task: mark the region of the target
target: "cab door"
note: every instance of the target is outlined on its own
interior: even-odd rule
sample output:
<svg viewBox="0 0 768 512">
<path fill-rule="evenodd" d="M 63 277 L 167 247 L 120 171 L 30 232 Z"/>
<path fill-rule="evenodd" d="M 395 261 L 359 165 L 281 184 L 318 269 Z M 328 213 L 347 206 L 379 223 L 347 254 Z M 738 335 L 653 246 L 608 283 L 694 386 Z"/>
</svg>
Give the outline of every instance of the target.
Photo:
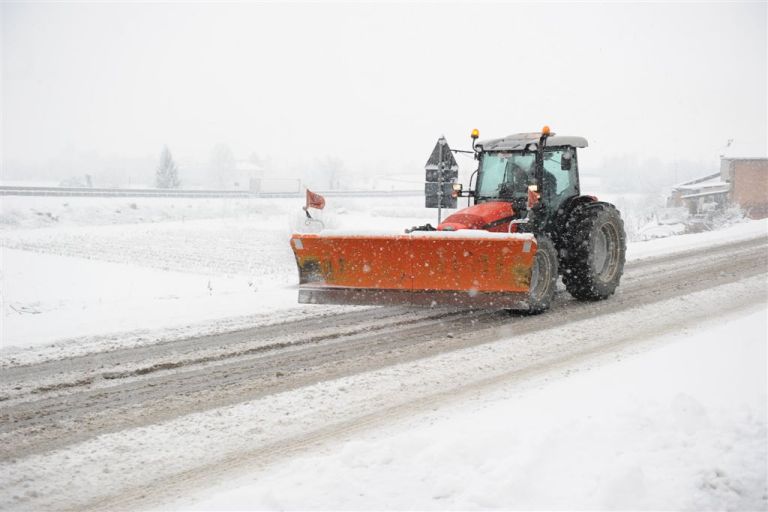
<svg viewBox="0 0 768 512">
<path fill-rule="evenodd" d="M 568 146 L 544 148 L 542 165 L 543 171 L 542 181 L 541 200 L 545 203 L 549 218 L 555 216 L 562 203 L 566 200 L 580 194 L 578 178 L 578 165 L 575 148 Z"/>
</svg>

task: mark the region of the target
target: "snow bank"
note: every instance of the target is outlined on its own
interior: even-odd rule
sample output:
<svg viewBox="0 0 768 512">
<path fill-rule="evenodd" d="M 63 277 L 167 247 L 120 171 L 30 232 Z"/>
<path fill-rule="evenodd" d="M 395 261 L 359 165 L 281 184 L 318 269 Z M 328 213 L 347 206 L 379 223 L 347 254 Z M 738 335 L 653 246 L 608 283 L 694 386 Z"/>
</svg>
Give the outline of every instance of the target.
<svg viewBox="0 0 768 512">
<path fill-rule="evenodd" d="M 266 312 L 296 307 L 296 289 L 279 285 L 267 287 L 247 277 L 210 276 L 155 269 L 138 266 L 1 248 L 3 271 L 0 278 L 2 321 L 0 346 L 3 350 L 45 344 L 64 338 L 146 329 L 159 329 L 225 317 Z"/>
<path fill-rule="evenodd" d="M 762 236 L 768 236 L 768 219 L 741 222 L 719 230 L 682 235 L 639 242 L 628 243 L 627 260 L 633 260 L 647 258 L 684 251 L 720 245 L 725 245 Z"/>
<path fill-rule="evenodd" d="M 649 240 L 659 238 L 664 238 L 672 236 L 684 234 L 687 228 L 685 224 L 681 223 L 665 224 L 661 224 L 657 222 L 652 222 L 642 227 L 639 232 L 639 235 L 642 240 Z"/>
<path fill-rule="evenodd" d="M 436 410 L 343 442 L 331 445 L 212 489 L 202 490 L 176 504 L 179 509 L 208 510 L 274 509 L 345 510 L 398 509 L 556 509 L 757 510 L 766 508 L 768 441 L 766 430 L 766 305 L 761 303 L 760 308 L 657 340 L 657 349 L 580 372 L 549 382 L 543 379 L 523 387 L 511 385 L 452 407 Z"/>
</svg>

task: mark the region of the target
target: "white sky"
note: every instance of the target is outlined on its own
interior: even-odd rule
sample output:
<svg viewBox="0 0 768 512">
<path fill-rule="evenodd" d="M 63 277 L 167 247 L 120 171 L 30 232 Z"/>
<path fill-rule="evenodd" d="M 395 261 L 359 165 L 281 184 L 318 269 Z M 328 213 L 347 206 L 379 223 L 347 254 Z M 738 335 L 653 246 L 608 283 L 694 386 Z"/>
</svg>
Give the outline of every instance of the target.
<svg viewBox="0 0 768 512">
<path fill-rule="evenodd" d="M 715 162 L 727 139 L 736 138 L 739 154 L 764 157 L 768 153 L 767 54 L 767 3 L 606 4 L 602 3 L 464 3 L 270 3 L 232 4 L 2 3 L 2 159 L 36 163 L 71 152 L 93 152 L 124 157 L 157 153 L 167 143 L 177 157 L 205 160 L 216 143 L 228 143 L 241 159 L 253 152 L 295 162 L 330 155 L 341 157 L 350 168 L 422 166 L 438 136 L 444 133 L 453 147 L 468 147 L 470 129 L 479 127 L 482 138 L 536 130 L 546 123 L 557 133 L 587 136 L 591 161 L 627 154 Z"/>
</svg>

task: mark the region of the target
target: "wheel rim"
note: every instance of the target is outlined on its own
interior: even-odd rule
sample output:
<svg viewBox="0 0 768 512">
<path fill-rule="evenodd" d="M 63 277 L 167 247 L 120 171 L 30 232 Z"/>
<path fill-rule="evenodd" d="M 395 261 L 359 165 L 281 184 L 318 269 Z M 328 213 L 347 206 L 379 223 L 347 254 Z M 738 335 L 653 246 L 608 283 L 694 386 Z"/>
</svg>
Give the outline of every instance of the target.
<svg viewBox="0 0 768 512">
<path fill-rule="evenodd" d="M 596 277 L 602 281 L 606 282 L 612 280 L 618 268 L 619 258 L 619 234 L 615 227 L 609 223 L 605 223 L 598 231 L 595 236 L 594 242 L 593 261 L 593 269 Z"/>
<path fill-rule="evenodd" d="M 552 268 L 550 259 L 538 251 L 534 260 L 534 264 L 531 275 L 531 281 L 530 296 L 533 301 L 538 302 L 545 298 L 548 292 L 551 282 Z"/>
</svg>

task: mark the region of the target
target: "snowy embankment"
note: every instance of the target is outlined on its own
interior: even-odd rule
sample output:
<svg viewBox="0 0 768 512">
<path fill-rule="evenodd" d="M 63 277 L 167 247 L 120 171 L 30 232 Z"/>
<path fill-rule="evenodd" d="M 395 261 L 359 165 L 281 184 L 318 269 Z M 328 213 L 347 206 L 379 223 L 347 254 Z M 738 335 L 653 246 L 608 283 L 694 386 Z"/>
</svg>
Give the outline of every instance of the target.
<svg viewBox="0 0 768 512">
<path fill-rule="evenodd" d="M 543 375 L 528 381 L 504 383 L 492 391 L 465 397 L 456 405 L 433 409 L 347 440 L 326 444 L 303 455 L 180 499 L 171 507 L 182 510 L 325 509 L 363 510 L 372 509 L 552 509 L 765 510 L 768 505 L 766 464 L 768 460 L 768 435 L 766 431 L 766 302 L 738 312 L 649 341 L 652 349 L 638 354 L 617 352 L 601 360 L 569 367 L 560 375 Z"/>
</svg>

